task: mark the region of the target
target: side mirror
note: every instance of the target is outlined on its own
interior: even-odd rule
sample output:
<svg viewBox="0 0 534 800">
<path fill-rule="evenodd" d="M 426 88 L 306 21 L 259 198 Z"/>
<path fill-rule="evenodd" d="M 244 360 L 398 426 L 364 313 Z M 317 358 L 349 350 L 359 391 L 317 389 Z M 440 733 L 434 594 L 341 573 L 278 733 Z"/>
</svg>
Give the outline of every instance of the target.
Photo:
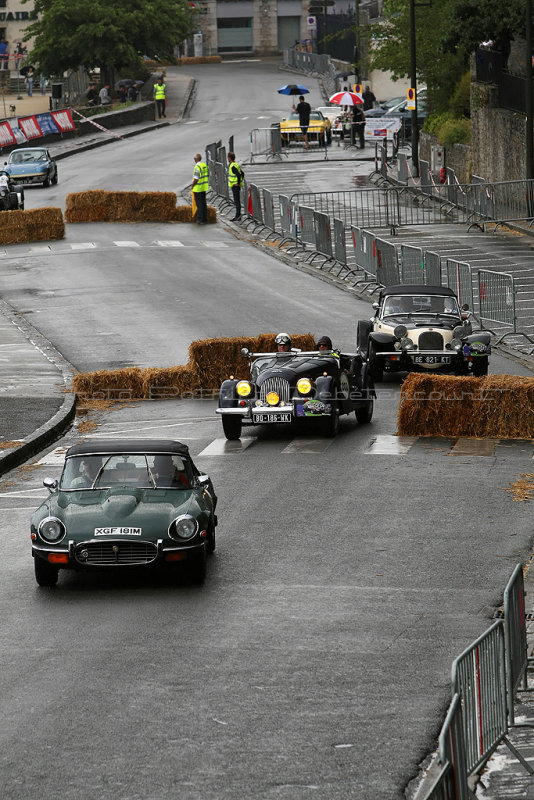
<svg viewBox="0 0 534 800">
<path fill-rule="evenodd" d="M 372 308 L 376 310 L 377 309 L 379 308 L 379 304 L 378 302 L 374 302 L 372 305 Z"/>
<path fill-rule="evenodd" d="M 469 304 L 466 303 L 462 305 L 462 311 L 468 311 L 469 309 Z"/>
<path fill-rule="evenodd" d="M 248 357 L 250 353 L 249 349 L 245 347 L 241 349 L 241 355 L 245 357 Z"/>
<path fill-rule="evenodd" d="M 58 480 L 50 478 L 44 478 L 43 483 L 44 487 L 48 489 L 51 493 L 57 489 L 58 485 Z"/>
<path fill-rule="evenodd" d="M 197 480 L 199 485 L 204 485 L 208 484 L 210 480 L 209 475 L 205 474 L 201 474 L 197 476 Z"/>
</svg>

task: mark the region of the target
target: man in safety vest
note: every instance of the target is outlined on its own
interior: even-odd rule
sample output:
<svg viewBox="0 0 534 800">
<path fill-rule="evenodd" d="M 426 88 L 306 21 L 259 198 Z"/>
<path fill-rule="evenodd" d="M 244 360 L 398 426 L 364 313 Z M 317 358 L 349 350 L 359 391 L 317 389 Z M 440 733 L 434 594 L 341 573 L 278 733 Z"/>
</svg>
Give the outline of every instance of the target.
<svg viewBox="0 0 534 800">
<path fill-rule="evenodd" d="M 156 103 L 158 115 L 159 118 L 166 117 L 165 109 L 166 99 L 166 85 L 163 81 L 163 76 L 160 76 L 156 84 L 154 84 L 154 92 L 153 92 Z"/>
<path fill-rule="evenodd" d="M 229 164 L 228 169 L 228 185 L 232 192 L 235 208 L 235 215 L 231 221 L 236 221 L 240 219 L 241 215 L 241 188 L 243 184 L 244 176 L 243 170 L 235 160 L 235 152 L 228 152 L 228 159 Z"/>
<path fill-rule="evenodd" d="M 198 153 L 193 157 L 196 163 L 193 174 L 192 192 L 194 196 L 194 200 L 196 204 L 196 212 L 195 221 L 199 224 L 206 224 L 207 220 L 207 209 L 206 194 L 209 189 L 208 172 L 208 166 L 202 159 L 202 155 Z"/>
</svg>

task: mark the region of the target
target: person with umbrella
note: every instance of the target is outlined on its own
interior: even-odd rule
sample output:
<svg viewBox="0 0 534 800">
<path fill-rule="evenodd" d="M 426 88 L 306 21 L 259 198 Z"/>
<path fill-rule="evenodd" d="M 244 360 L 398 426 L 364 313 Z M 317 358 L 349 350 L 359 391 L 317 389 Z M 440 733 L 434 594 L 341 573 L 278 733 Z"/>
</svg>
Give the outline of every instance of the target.
<svg viewBox="0 0 534 800">
<path fill-rule="evenodd" d="M 299 123 L 304 136 L 305 146 L 306 150 L 309 148 L 308 137 L 308 131 L 310 120 L 311 108 L 310 104 L 305 101 L 303 95 L 299 95 L 299 102 L 297 106 L 293 105 L 293 109 L 299 114 Z"/>
</svg>

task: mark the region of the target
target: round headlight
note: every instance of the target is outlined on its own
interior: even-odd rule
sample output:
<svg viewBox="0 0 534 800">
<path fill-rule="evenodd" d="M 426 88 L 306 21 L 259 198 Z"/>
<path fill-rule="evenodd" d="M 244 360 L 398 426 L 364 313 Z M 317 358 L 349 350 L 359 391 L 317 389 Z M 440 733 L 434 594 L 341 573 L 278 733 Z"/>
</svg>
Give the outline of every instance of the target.
<svg viewBox="0 0 534 800">
<path fill-rule="evenodd" d="M 466 331 L 464 327 L 462 326 L 456 326 L 453 330 L 453 337 L 456 339 L 461 339 L 466 335 Z"/>
<path fill-rule="evenodd" d="M 301 395 L 306 395 L 310 393 L 312 388 L 312 384 L 309 378 L 300 378 L 297 382 L 297 389 Z"/>
<path fill-rule="evenodd" d="M 457 338 L 453 338 L 450 343 L 451 350 L 452 349 L 456 351 L 460 351 L 462 348 L 462 344 L 461 340 Z"/>
<path fill-rule="evenodd" d="M 41 539 L 48 543 L 56 543 L 62 540 L 66 534 L 66 529 L 62 522 L 58 519 L 54 517 L 46 517 L 39 525 L 38 532 Z"/>
<path fill-rule="evenodd" d="M 175 539 L 187 540 L 193 538 L 196 534 L 198 530 L 198 524 L 196 519 L 188 515 L 184 515 L 179 517 L 173 521 L 169 527 L 169 536 Z"/>
<path fill-rule="evenodd" d="M 399 341 L 395 341 L 393 346 L 395 350 L 400 350 L 401 348 L 401 342 Z"/>
<path fill-rule="evenodd" d="M 268 393 L 266 397 L 266 401 L 269 405 L 274 406 L 278 404 L 280 399 L 278 394 L 276 392 L 272 391 Z"/>
<path fill-rule="evenodd" d="M 411 339 L 407 338 L 403 338 L 401 342 L 401 347 L 403 351 L 410 350 L 414 348 L 414 343 Z"/>
<path fill-rule="evenodd" d="M 407 329 L 405 325 L 397 325 L 394 329 L 394 335 L 399 339 L 407 335 Z"/>
<path fill-rule="evenodd" d="M 252 391 L 252 387 L 250 383 L 244 380 L 238 382 L 236 386 L 236 390 L 238 395 L 242 397 L 246 397 L 250 395 Z"/>
</svg>

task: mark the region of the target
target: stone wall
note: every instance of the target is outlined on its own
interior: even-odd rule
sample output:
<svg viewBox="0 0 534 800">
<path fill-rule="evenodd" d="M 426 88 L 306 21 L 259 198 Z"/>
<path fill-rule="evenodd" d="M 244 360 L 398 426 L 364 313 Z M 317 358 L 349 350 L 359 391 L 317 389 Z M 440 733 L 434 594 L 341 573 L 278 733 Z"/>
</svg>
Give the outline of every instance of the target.
<svg viewBox="0 0 534 800">
<path fill-rule="evenodd" d="M 473 172 L 491 182 L 524 179 L 526 174 L 525 151 L 526 120 L 524 115 L 498 107 L 498 91 L 496 86 L 471 82 L 471 117 Z"/>
</svg>

